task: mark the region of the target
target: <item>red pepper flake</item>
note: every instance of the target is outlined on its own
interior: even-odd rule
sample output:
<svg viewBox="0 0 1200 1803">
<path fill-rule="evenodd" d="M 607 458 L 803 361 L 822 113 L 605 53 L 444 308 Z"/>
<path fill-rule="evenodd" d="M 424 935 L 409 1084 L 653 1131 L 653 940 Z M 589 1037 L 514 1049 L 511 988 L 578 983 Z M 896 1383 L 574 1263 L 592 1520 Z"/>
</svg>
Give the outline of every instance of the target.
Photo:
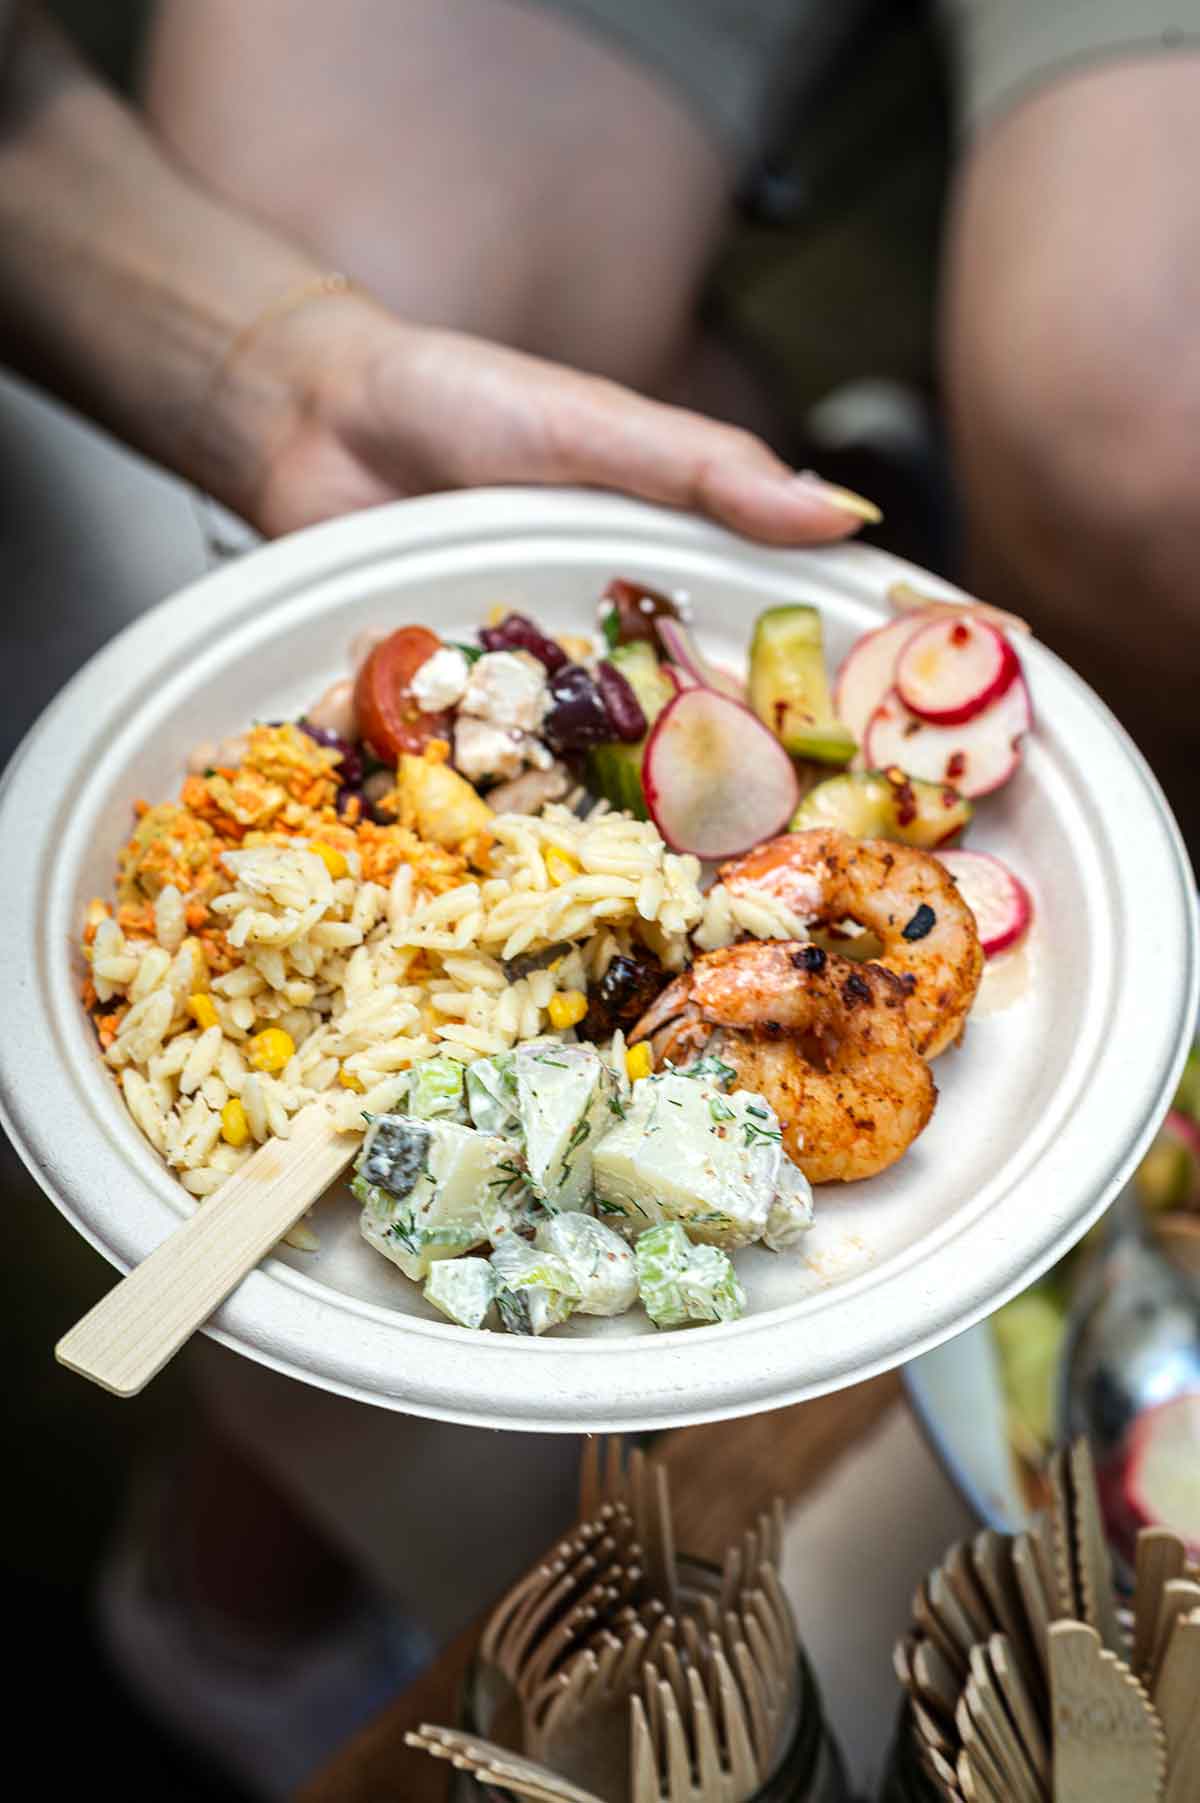
<svg viewBox="0 0 1200 1803">
<path fill-rule="evenodd" d="M 947 761 L 945 773 L 948 782 L 956 782 L 964 774 L 966 767 L 966 754 L 960 751 L 953 753 Z"/>
<path fill-rule="evenodd" d="M 957 646 L 966 645 L 970 639 L 970 633 L 968 628 L 963 622 L 959 621 L 953 627 L 951 631 L 951 642 Z"/>
</svg>

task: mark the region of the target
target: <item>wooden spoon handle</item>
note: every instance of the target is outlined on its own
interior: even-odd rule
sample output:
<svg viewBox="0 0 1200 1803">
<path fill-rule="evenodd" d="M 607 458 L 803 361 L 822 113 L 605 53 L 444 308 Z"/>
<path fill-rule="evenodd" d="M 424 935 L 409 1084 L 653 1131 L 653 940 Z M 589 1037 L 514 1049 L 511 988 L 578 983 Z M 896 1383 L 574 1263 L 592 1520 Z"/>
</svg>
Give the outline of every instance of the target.
<svg viewBox="0 0 1200 1803">
<path fill-rule="evenodd" d="M 54 1350 L 59 1363 L 121 1397 L 136 1395 L 292 1226 L 350 1161 L 360 1145 L 357 1136 L 337 1132 L 326 1106 L 316 1102 L 294 1117 L 288 1139 L 272 1138 L 139 1265 L 102 1298 L 59 1342 Z"/>
</svg>

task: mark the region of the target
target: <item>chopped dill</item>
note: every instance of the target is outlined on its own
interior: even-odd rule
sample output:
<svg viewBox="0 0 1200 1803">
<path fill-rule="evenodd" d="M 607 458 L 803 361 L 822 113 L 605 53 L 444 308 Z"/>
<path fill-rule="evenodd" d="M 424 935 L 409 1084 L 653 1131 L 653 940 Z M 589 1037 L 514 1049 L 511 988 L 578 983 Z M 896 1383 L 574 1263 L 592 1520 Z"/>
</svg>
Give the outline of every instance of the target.
<svg viewBox="0 0 1200 1803">
<path fill-rule="evenodd" d="M 746 1148 L 765 1143 L 780 1143 L 782 1137 L 780 1129 L 769 1129 L 758 1126 L 755 1122 L 747 1120 L 743 1122 Z"/>
</svg>

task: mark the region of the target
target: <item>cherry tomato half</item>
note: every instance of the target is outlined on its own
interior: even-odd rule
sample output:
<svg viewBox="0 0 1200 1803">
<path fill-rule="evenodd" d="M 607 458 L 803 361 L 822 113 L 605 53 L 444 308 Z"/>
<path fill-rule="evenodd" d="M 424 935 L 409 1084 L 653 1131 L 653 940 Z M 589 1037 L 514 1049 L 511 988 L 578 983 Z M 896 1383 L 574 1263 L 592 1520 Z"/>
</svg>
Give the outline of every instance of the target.
<svg viewBox="0 0 1200 1803">
<path fill-rule="evenodd" d="M 422 626 L 406 626 L 395 631 L 374 648 L 360 668 L 355 689 L 355 707 L 360 735 L 381 760 L 393 762 L 403 753 L 419 753 L 432 738 L 451 738 L 451 715 L 446 712 L 422 712 L 413 696 L 411 685 L 416 672 L 442 645 L 436 634 Z"/>
</svg>

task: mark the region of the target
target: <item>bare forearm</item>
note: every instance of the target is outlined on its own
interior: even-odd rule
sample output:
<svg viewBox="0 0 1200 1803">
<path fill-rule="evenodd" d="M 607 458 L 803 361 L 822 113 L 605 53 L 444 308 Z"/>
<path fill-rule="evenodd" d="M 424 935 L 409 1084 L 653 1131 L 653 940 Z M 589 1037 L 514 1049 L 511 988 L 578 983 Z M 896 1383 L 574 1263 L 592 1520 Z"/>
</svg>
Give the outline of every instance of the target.
<svg viewBox="0 0 1200 1803">
<path fill-rule="evenodd" d="M 0 73 L 0 355 L 152 456 L 236 503 L 255 479 L 253 466 L 270 434 L 271 417 L 291 400 L 259 365 L 248 361 L 235 382 L 222 365 L 239 332 L 275 300 L 319 274 L 312 260 L 203 192 L 165 157 L 134 116 L 85 68 L 53 27 L 28 14 L 16 24 Z M 220 386 L 220 411 L 211 405 Z"/>
</svg>

